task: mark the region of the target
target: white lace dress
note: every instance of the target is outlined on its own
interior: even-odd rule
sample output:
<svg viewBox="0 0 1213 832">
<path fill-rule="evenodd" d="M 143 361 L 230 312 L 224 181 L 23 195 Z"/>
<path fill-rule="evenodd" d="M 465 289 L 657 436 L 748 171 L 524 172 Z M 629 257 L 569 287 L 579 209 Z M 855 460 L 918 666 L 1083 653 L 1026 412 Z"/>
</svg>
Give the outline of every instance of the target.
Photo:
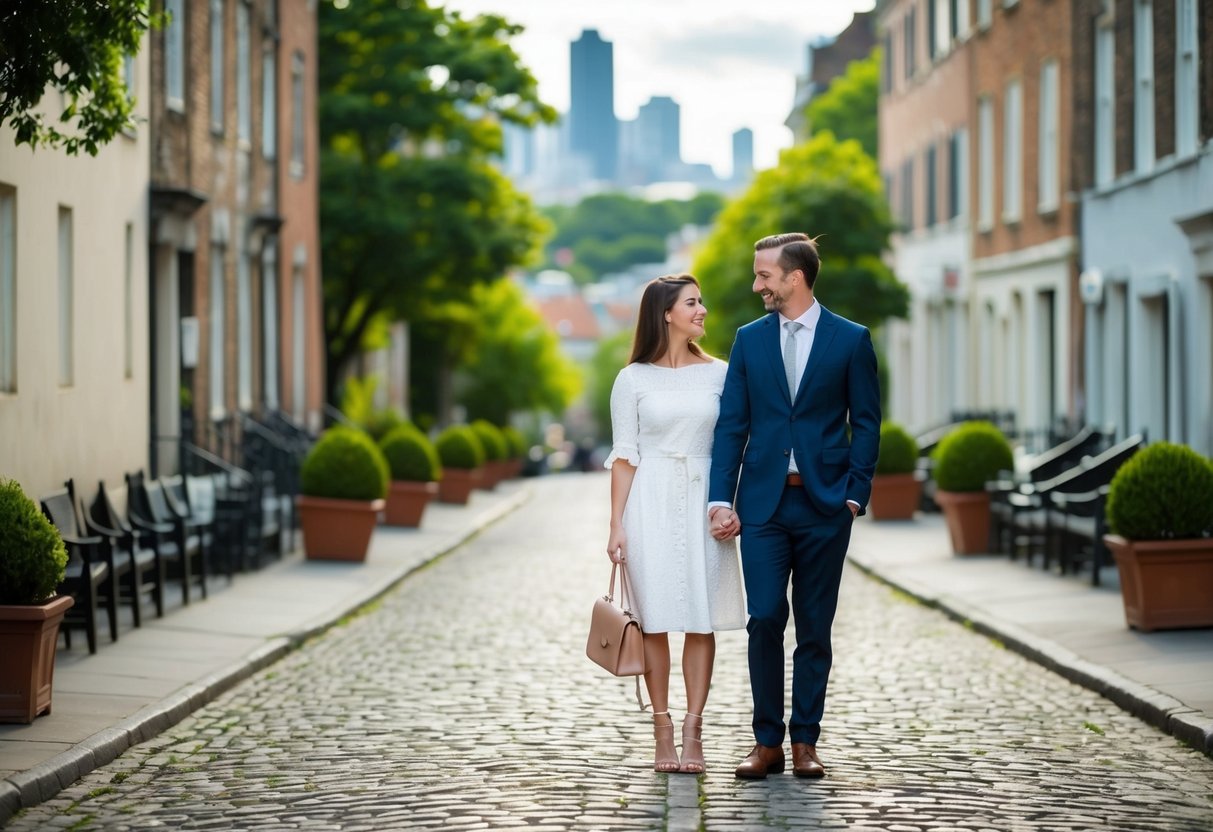
<svg viewBox="0 0 1213 832">
<path fill-rule="evenodd" d="M 617 459 L 625 459 L 637 468 L 624 510 L 623 521 L 627 542 L 628 568 L 635 609 L 646 632 L 685 632 L 702 633 L 745 627 L 743 594 L 735 539 L 719 542 L 710 536 L 706 512 L 710 456 L 727 363 L 717 360 L 707 364 L 694 364 L 675 369 L 648 364 L 630 364 L 618 373 L 611 395 L 613 450 L 605 464 L 609 469 Z"/>
</svg>

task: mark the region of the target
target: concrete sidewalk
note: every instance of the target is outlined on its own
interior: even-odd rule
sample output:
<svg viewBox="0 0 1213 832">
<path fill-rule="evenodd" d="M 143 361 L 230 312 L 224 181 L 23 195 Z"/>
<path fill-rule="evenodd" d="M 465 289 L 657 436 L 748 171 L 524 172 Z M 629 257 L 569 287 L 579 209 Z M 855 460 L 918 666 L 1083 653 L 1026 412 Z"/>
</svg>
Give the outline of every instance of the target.
<svg viewBox="0 0 1213 832">
<path fill-rule="evenodd" d="M 475 491 L 467 507 L 435 503 L 427 507 L 422 529 L 377 528 L 366 563 L 308 562 L 297 552 L 257 572 L 237 575 L 231 584 L 221 577 L 210 580 L 210 597 L 185 607 L 171 603 L 163 618 L 145 617 L 143 628 L 123 627 L 115 644 L 103 627 L 96 655 L 89 655 L 82 632 L 74 633 L 72 650 L 60 649 L 56 660 L 53 711 L 28 725 L 0 725 L 0 826 L 18 809 L 40 803 L 94 769 L 108 763 L 131 746 L 155 736 L 387 590 L 416 569 L 455 548 L 529 498 L 531 489 L 525 480 L 499 484 L 493 492 Z"/>
<path fill-rule="evenodd" d="M 233 584 L 215 580 L 210 599 L 173 610 L 138 630 L 126 628 L 115 645 L 104 639 L 96 656 L 89 656 L 80 636 L 71 651 L 60 650 L 55 679 L 54 713 L 26 726 L 0 726 L 0 825 L 18 809 L 43 802 L 93 769 L 105 765 L 129 747 L 154 736 L 384 592 L 413 571 L 454 548 L 529 499 L 533 485 L 522 481 L 500 485 L 495 492 L 476 492 L 468 507 L 431 505 L 422 530 L 378 529 L 366 564 L 304 562 L 297 553 L 259 572 L 238 575 Z M 999 556 L 953 557 L 941 516 L 921 515 L 911 523 L 877 523 L 863 517 L 855 528 L 850 559 L 877 578 L 979 630 L 1078 683 L 1098 691 L 1136 715 L 1213 755 L 1213 630 L 1137 633 L 1126 628 L 1117 587 L 1093 588 L 1083 579 L 1057 576 Z"/>
<path fill-rule="evenodd" d="M 1127 628 L 1115 568 L 1103 572 L 1104 586 L 1092 587 L 1088 576 L 1061 576 L 1000 555 L 954 556 L 942 515 L 919 513 L 913 522 L 876 522 L 863 517 L 854 531 L 849 555 L 852 561 L 873 576 L 968 625 L 1079 684 L 1099 692 L 1133 714 L 1213 757 L 1213 629 L 1140 632 Z"/>
</svg>

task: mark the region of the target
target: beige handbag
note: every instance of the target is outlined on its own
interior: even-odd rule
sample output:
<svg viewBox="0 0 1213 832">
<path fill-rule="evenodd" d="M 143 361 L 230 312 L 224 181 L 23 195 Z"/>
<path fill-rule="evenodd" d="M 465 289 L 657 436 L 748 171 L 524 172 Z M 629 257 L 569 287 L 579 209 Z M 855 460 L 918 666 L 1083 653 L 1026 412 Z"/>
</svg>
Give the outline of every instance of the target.
<svg viewBox="0 0 1213 832">
<path fill-rule="evenodd" d="M 639 677 L 645 670 L 643 633 L 639 619 L 630 610 L 630 597 L 626 566 L 621 569 L 617 563 L 612 566 L 608 595 L 596 599 L 593 606 L 590 629 L 585 654 L 594 662 L 615 676 L 637 676 L 637 698 L 643 711 L 645 706 L 640 696 Z M 616 606 L 614 602 L 616 571 L 620 573 L 620 606 Z"/>
</svg>

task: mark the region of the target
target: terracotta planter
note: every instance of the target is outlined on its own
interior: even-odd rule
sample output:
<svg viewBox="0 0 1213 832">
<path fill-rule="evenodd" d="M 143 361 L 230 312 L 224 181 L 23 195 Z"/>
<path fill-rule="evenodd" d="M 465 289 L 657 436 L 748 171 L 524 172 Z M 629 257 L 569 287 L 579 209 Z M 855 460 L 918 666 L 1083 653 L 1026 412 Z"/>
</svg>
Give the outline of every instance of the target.
<svg viewBox="0 0 1213 832">
<path fill-rule="evenodd" d="M 487 460 L 479 470 L 479 477 L 474 487 L 484 490 L 492 490 L 501 479 L 501 475 L 500 462 L 493 460 Z"/>
<path fill-rule="evenodd" d="M 0 664 L 0 723 L 31 723 L 39 714 L 51 714 L 54 664 L 58 632 L 64 615 L 74 602 L 72 596 L 57 596 L 47 603 L 38 605 L 0 605 L 0 656 L 4 657 Z"/>
<path fill-rule="evenodd" d="M 439 498 L 440 502 L 463 505 L 467 504 L 472 490 L 475 488 L 481 477 L 481 469 L 465 469 L 443 468 L 443 475 L 439 483 Z"/>
<path fill-rule="evenodd" d="M 305 555 L 309 559 L 326 559 L 364 562 L 374 528 L 386 502 L 382 499 L 371 501 L 343 500 L 303 496 L 298 496 L 297 503 L 304 540 Z"/>
<path fill-rule="evenodd" d="M 922 484 L 912 472 L 905 474 L 887 474 L 874 476 L 872 480 L 869 507 L 874 519 L 878 521 L 891 520 L 912 520 L 920 502 L 922 490 Z"/>
<path fill-rule="evenodd" d="M 990 498 L 988 492 L 958 492 L 936 491 L 935 500 L 944 513 L 951 539 L 954 554 L 971 554 L 984 553 L 989 550 L 990 510 Z"/>
<path fill-rule="evenodd" d="M 1119 572 L 1121 589 L 1127 625 L 1142 631 L 1213 626 L 1213 538 L 1158 541 L 1136 541 L 1110 534 L 1104 536 L 1103 541 L 1113 553 Z"/>
<path fill-rule="evenodd" d="M 386 525 L 416 528 L 420 525 L 425 507 L 438 495 L 438 482 L 392 481 L 386 501 L 385 520 Z"/>
<path fill-rule="evenodd" d="M 521 474 L 524 464 L 524 460 L 521 458 L 515 458 L 508 461 L 509 478 L 518 478 Z"/>
</svg>

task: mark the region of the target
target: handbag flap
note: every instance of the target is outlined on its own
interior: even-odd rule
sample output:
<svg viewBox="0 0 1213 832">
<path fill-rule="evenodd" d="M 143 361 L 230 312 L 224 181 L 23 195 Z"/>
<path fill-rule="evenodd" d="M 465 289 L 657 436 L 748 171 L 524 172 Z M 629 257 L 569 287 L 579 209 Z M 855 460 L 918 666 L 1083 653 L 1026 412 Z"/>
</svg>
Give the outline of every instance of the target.
<svg viewBox="0 0 1213 832">
<path fill-rule="evenodd" d="M 612 645 L 618 645 L 622 643 L 624 632 L 629 625 L 639 626 L 639 622 L 632 613 L 614 605 L 606 596 L 596 599 L 592 609 L 591 632 L 591 644 L 601 649 L 606 649 Z"/>
</svg>

